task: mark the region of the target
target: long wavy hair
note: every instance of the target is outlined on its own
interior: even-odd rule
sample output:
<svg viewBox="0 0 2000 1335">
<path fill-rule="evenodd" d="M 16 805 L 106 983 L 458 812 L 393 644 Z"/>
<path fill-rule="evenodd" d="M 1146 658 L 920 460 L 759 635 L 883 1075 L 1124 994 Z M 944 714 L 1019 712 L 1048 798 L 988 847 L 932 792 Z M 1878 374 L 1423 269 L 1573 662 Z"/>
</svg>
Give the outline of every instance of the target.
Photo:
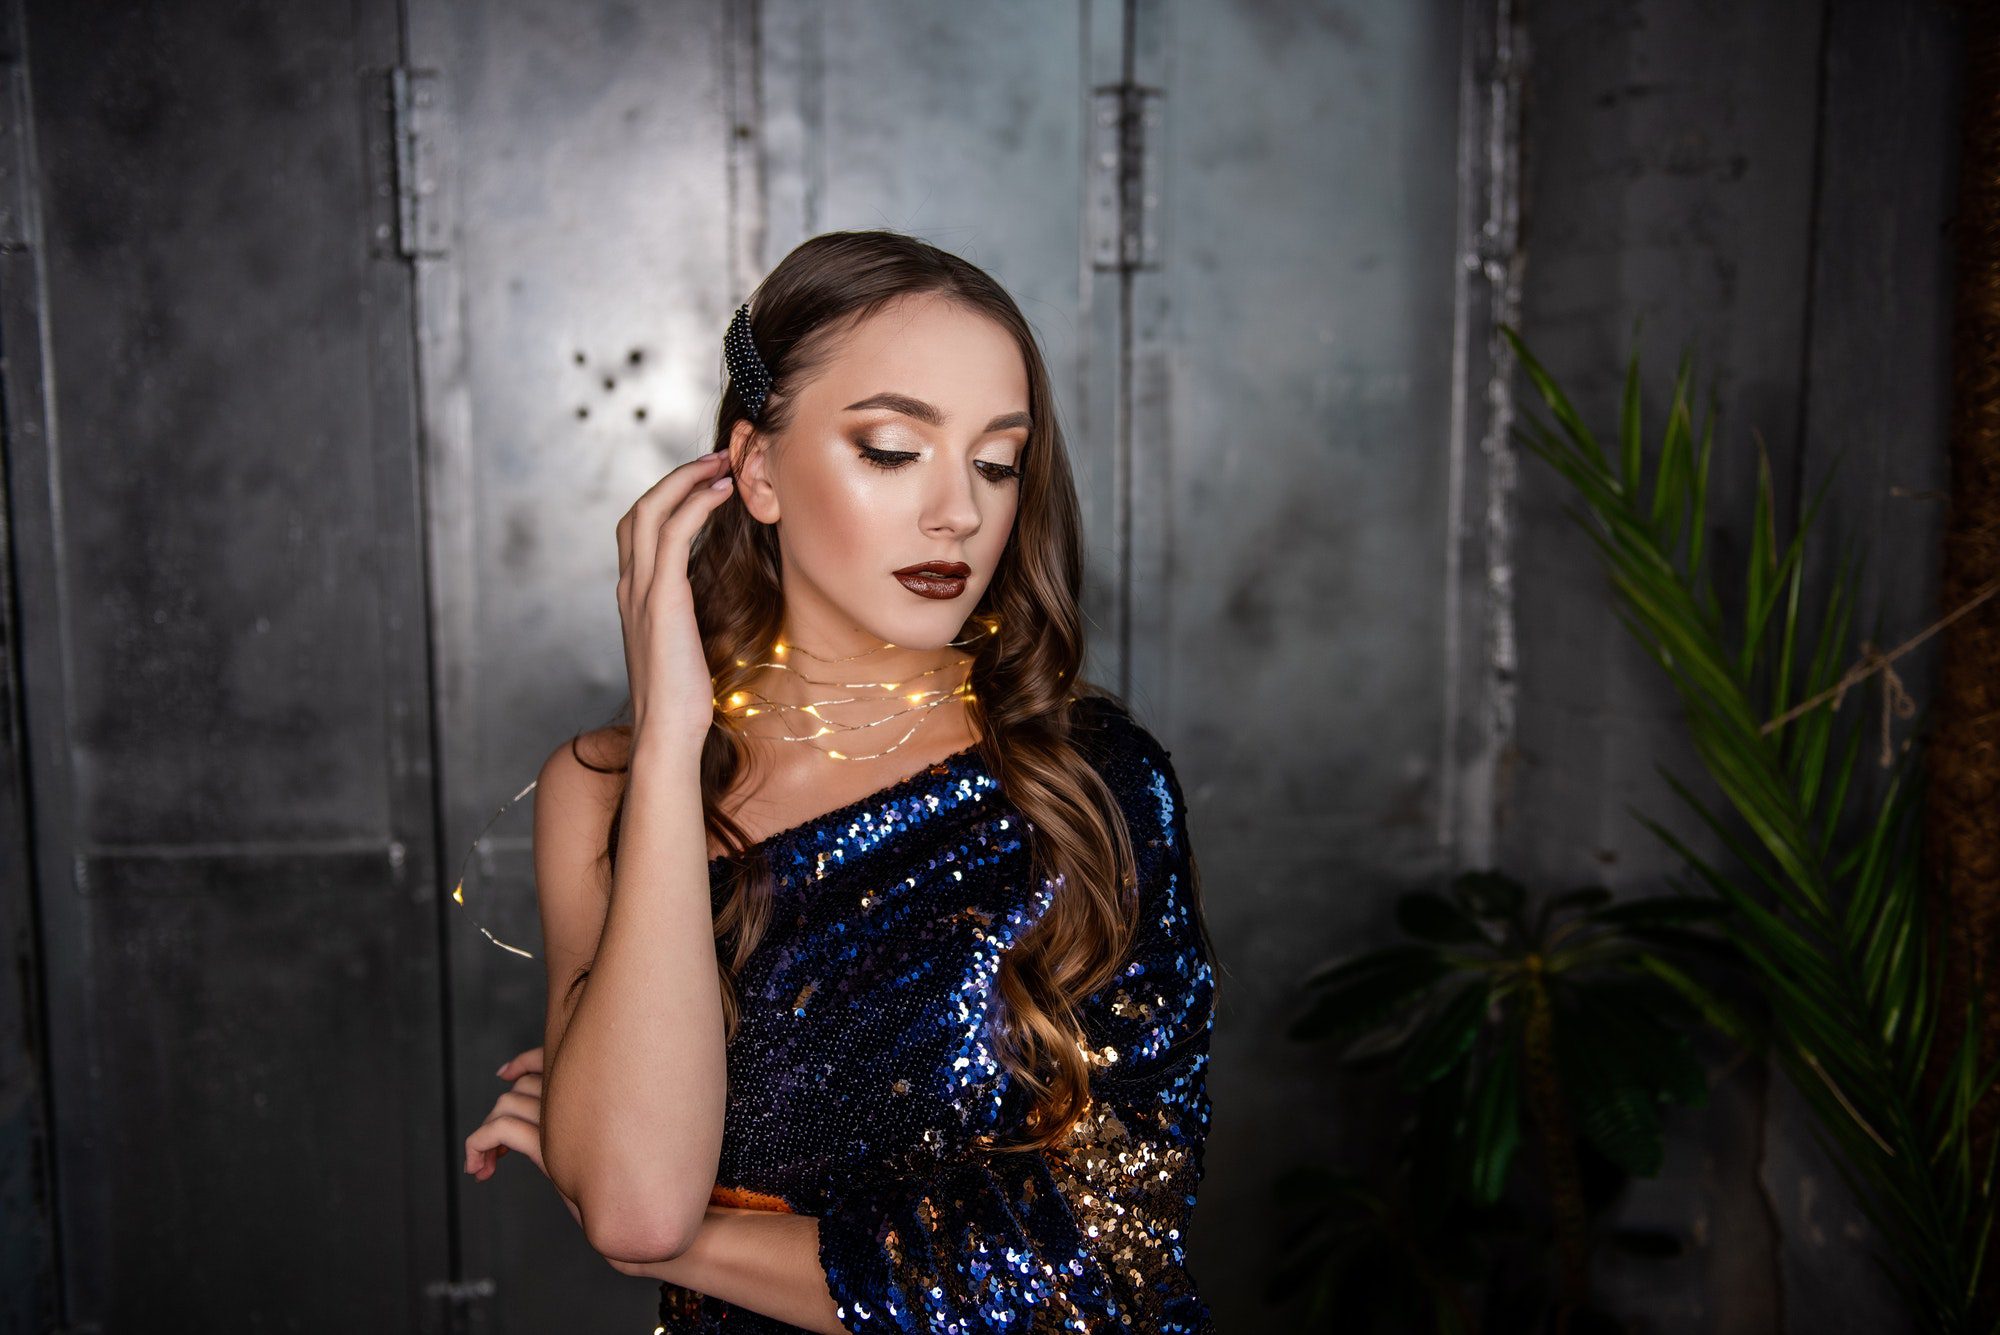
<svg viewBox="0 0 2000 1335">
<path fill-rule="evenodd" d="M 1124 701 L 1078 676 L 1083 655 L 1081 523 L 1072 474 L 1044 360 L 1031 329 L 1010 295 L 982 268 L 923 241 L 888 229 L 823 233 L 797 246 L 758 285 L 749 302 L 754 340 L 772 377 L 760 431 L 781 434 L 792 419 L 795 393 L 830 357 L 845 332 L 895 299 L 934 293 L 991 319 L 1014 336 L 1027 369 L 1032 425 L 1024 451 L 1015 525 L 992 580 L 954 640 L 976 635 L 968 701 L 980 756 L 1027 823 L 1032 875 L 1061 879 L 1042 918 L 1003 955 L 996 981 L 995 1055 L 1028 1093 L 1027 1139 L 994 1148 L 1025 1152 L 1057 1146 L 1088 1109 L 1089 1068 L 1078 1003 L 1116 976 L 1130 946 L 1138 918 L 1134 854 L 1121 811 L 1107 786 L 1072 740 L 1070 701 L 1088 696 Z M 700 632 L 719 702 L 749 683 L 780 633 L 783 607 L 777 529 L 758 522 L 733 495 L 713 513 L 691 547 L 689 574 Z M 718 710 L 700 757 L 704 823 L 728 860 L 728 892 L 714 919 L 727 1038 L 733 1039 L 741 1023 L 735 978 L 769 926 L 773 886 L 768 860 L 721 803 L 748 762 L 747 744 Z M 747 408 L 732 385 L 719 403 L 714 441 L 725 447 Z M 620 792 L 602 860 L 614 870 L 625 797 Z M 575 757 L 600 773 L 629 770 L 630 723 L 611 725 L 625 740 L 625 764 L 609 768 Z M 1192 911 L 1208 944 L 1197 875 L 1191 870 Z"/>
</svg>

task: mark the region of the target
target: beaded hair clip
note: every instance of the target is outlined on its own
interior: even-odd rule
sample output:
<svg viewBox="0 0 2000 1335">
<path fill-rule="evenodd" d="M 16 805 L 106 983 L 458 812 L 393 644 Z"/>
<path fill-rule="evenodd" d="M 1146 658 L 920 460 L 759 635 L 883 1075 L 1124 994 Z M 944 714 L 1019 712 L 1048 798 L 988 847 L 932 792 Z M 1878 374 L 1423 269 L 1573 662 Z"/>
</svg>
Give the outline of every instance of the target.
<svg viewBox="0 0 2000 1335">
<path fill-rule="evenodd" d="M 757 422 L 761 417 L 763 407 L 772 385 L 772 378 L 758 351 L 752 334 L 749 305 L 745 303 L 737 309 L 726 334 L 724 352 L 730 381 L 736 388 L 745 405 L 750 421 Z"/>
</svg>

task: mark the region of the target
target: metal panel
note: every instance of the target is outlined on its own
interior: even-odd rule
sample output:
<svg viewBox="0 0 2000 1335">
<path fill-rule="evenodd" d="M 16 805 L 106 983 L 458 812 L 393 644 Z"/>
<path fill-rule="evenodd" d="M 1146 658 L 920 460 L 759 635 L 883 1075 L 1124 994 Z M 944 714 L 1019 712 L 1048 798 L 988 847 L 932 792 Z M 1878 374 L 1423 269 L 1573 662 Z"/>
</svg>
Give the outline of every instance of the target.
<svg viewBox="0 0 2000 1335">
<path fill-rule="evenodd" d="M 1276 1039 L 1296 1005 L 1296 982 L 1314 965 L 1380 931 L 1393 890 L 1430 879 L 1445 863 L 1438 831 L 1447 670 L 1444 617 L 1460 254 L 1459 147 L 1464 18 L 1459 4 L 1174 5 L 1138 4 L 1132 79 L 1165 89 L 1164 256 L 1132 278 L 1128 442 L 1132 483 L 1132 657 L 1135 700 L 1156 718 L 1184 778 L 1223 968 L 1214 1078 L 1218 1118 L 1190 1248 L 1218 1311 L 1246 1330 L 1288 1324 L 1261 1300 L 1270 1244 L 1239 1227 L 1264 1212 L 1279 1169 L 1326 1157 L 1335 1137 L 1352 1132 L 1336 1084 L 1308 1052 Z"/>
<path fill-rule="evenodd" d="M 0 1218 L 6 1218 L 10 1244 L 0 1251 L 0 1330 L 47 1330 L 56 1326 L 61 1303 L 56 1239 L 56 1207 L 41 983 L 47 968 L 35 918 L 32 792 L 28 764 L 31 741 L 20 672 L 37 647 L 21 634 L 25 623 L 45 610 L 17 577 L 16 553 L 46 547 L 45 508 L 21 504 L 0 512 L 0 588 L 13 595 L 0 599 L 6 657 L 0 680 L 6 765 L 0 776 L 0 934 L 10 945 L 0 971 L 0 1050 Z M 34 156 L 20 8 L 11 2 L 0 9 L 0 202 L 0 396 L 8 445 L 7 490 L 31 495 L 46 484 L 46 454 L 39 448 L 46 402 L 43 391 Z"/>
<path fill-rule="evenodd" d="M 441 784 L 453 866 L 500 803 L 519 791 L 557 743 L 607 720 L 627 693 L 615 591 L 617 519 L 664 471 L 709 447 L 696 442 L 719 394 L 720 333 L 742 293 L 733 264 L 732 198 L 755 178 L 731 129 L 755 114 L 736 85 L 747 59 L 725 43 L 750 39 L 734 7 L 698 0 L 654 4 L 418 3 L 408 7 L 410 65 L 432 71 L 430 206 L 454 220 L 446 243 L 416 258 Z M 657 1286 L 618 1274 L 596 1254 L 544 1179 L 512 1160 L 487 1183 L 454 1177 L 462 1233 L 458 1281 L 469 1331 L 652 1329 Z M 470 1132 L 504 1088 L 492 1072 L 503 1059 L 540 1042 L 545 992 L 529 842 L 531 803 L 523 802 L 491 833 L 469 879 L 468 911 L 449 920 L 452 1108 L 458 1137 Z M 498 949 L 473 927 L 475 918 L 501 939 L 537 953 L 533 960 Z"/>
<path fill-rule="evenodd" d="M 39 320 L 42 392 L 8 400 L 8 459 L 23 611 L 39 630 L 24 652 L 57 1133 L 66 1318 L 73 1329 L 431 1328 L 435 1314 L 422 1289 L 445 1270 L 445 1151 L 437 1020 L 436 916 L 406 268 L 369 257 L 370 152 L 388 139 L 385 69 L 399 54 L 393 3 L 255 8 L 27 5 L 39 213 L 24 235 L 39 263 L 7 269 L 8 338 Z"/>
</svg>

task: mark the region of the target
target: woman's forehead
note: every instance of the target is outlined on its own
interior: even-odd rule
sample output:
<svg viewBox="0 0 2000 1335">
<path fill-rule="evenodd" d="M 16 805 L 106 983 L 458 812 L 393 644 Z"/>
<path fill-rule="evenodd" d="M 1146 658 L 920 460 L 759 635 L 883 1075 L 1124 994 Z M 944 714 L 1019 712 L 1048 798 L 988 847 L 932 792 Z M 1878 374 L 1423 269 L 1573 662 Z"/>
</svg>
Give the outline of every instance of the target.
<svg viewBox="0 0 2000 1335">
<path fill-rule="evenodd" d="M 832 348 L 821 373 L 805 394 L 821 412 L 859 411 L 857 404 L 907 411 L 910 404 L 930 405 L 946 422 L 1027 411 L 1028 377 L 1018 344 L 1004 326 L 954 303 L 932 300 L 920 311 L 888 309 L 862 320 Z"/>
</svg>

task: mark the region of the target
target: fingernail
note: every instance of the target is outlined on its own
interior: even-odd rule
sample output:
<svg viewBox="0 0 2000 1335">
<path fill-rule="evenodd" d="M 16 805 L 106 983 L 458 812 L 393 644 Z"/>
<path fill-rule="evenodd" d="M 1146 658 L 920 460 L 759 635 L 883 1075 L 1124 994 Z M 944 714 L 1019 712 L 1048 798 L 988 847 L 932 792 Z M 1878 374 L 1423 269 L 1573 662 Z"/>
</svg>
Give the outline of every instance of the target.
<svg viewBox="0 0 2000 1335">
<path fill-rule="evenodd" d="M 508 1068 L 508 1063 L 503 1063 L 496 1071 L 496 1076 L 504 1077 Z"/>
<path fill-rule="evenodd" d="M 730 476 L 726 475 L 711 483 L 711 488 L 719 491 L 727 489 L 731 484 L 733 479 Z"/>
</svg>

